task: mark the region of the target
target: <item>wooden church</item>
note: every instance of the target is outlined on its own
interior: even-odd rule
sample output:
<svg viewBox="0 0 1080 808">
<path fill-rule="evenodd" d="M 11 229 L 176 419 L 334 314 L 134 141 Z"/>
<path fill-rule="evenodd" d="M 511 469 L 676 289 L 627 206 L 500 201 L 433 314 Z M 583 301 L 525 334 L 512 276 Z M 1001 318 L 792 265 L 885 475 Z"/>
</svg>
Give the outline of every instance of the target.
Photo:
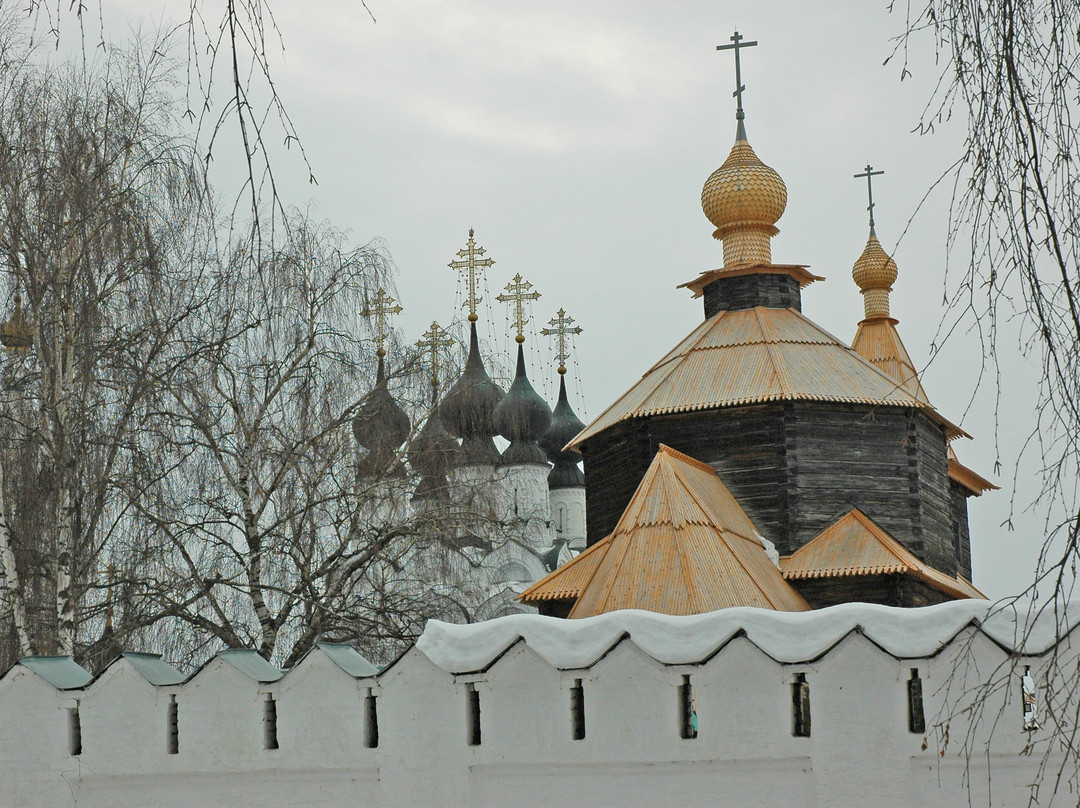
<svg viewBox="0 0 1080 808">
<path fill-rule="evenodd" d="M 588 550 L 523 592 L 519 600 L 553 616 L 584 617 L 627 607 L 673 614 L 693 614 L 736 605 L 797 611 L 854 601 L 917 607 L 954 599 L 984 597 L 972 584 L 967 499 L 997 487 L 960 463 L 949 444 L 966 433 L 935 410 L 922 387 L 890 313 L 889 296 L 898 268 L 876 237 L 870 193 L 870 234 L 851 274 L 864 296 L 865 315 L 850 346 L 827 332 L 802 313 L 801 289 L 820 279 L 801 264 L 773 264 L 770 243 L 787 203 L 787 190 L 779 174 L 758 158 L 746 137 L 738 49 L 747 46 L 735 35 L 738 99 L 737 134 L 728 158 L 705 180 L 701 206 L 723 246 L 724 264 L 682 285 L 704 301 L 704 320 L 565 447 L 584 456 Z M 874 170 L 866 168 L 868 191 Z"/>
</svg>

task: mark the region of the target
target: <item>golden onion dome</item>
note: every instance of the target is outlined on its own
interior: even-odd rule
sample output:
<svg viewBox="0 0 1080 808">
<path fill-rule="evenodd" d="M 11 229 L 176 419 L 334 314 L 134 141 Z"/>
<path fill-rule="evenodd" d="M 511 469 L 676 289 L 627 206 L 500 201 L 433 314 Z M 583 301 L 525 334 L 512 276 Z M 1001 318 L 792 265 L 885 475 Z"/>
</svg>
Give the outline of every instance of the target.
<svg viewBox="0 0 1080 808">
<path fill-rule="evenodd" d="M 787 204 L 787 191 L 784 182 L 775 170 L 761 162 L 747 140 L 739 138 L 736 142 L 723 165 L 711 174 L 704 184 L 701 196 L 702 210 L 715 228 L 714 237 L 725 241 L 725 265 L 742 261 L 757 261 L 768 262 L 772 259 L 768 240 L 779 231 L 774 226 L 783 214 Z"/>
<path fill-rule="evenodd" d="M 862 253 L 853 265 L 852 276 L 864 297 L 865 318 L 890 316 L 888 295 L 898 274 L 898 268 L 893 259 L 886 253 L 872 228 L 866 245 Z"/>
</svg>

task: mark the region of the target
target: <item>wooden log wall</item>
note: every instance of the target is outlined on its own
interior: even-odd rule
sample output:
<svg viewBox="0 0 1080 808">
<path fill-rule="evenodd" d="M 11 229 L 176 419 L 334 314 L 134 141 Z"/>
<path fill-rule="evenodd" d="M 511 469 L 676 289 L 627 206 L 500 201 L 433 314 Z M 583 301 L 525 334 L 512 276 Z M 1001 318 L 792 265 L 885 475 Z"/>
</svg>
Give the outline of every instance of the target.
<svg viewBox="0 0 1080 808">
<path fill-rule="evenodd" d="M 968 545 L 962 543 L 958 559 L 953 527 L 957 515 L 947 476 L 946 444 L 943 429 L 919 409 L 833 403 L 788 402 L 634 419 L 595 436 L 583 448 L 587 504 L 587 530 L 589 546 L 611 533 L 661 443 L 712 465 L 761 533 L 784 554 L 794 552 L 851 509 L 857 507 L 918 556 L 948 575 L 970 568 Z"/>
</svg>

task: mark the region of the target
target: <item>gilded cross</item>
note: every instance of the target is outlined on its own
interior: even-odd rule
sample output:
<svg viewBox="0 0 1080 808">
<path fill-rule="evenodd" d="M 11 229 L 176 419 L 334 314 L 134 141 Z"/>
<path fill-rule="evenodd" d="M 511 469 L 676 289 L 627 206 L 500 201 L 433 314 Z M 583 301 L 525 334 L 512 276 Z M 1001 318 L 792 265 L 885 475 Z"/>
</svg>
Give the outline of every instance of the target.
<svg viewBox="0 0 1080 808">
<path fill-rule="evenodd" d="M 511 282 L 504 287 L 508 294 L 500 294 L 496 299 L 500 302 L 508 302 L 514 304 L 514 319 L 512 323 L 517 332 L 515 339 L 519 344 L 524 343 L 523 329 L 530 319 L 524 312 L 524 302 L 528 300 L 536 300 L 542 295 L 538 292 L 529 290 L 533 288 L 531 283 L 522 279 L 521 274 L 516 274 Z"/>
<path fill-rule="evenodd" d="M 869 224 L 872 232 L 875 226 L 873 211 L 874 205 L 872 195 L 872 176 L 881 175 L 885 173 L 883 170 L 874 171 L 869 163 L 868 163 L 863 173 L 853 175 L 854 178 L 866 177 L 867 181 L 868 197 Z"/>
<path fill-rule="evenodd" d="M 567 348 L 567 336 L 582 333 L 583 329 L 579 326 L 574 326 L 574 319 L 566 314 L 564 309 L 560 308 L 556 316 L 549 321 L 549 325 L 553 327 L 541 329 L 541 334 L 545 336 L 555 336 L 557 347 L 556 359 L 559 363 L 558 373 L 563 376 L 566 372 L 565 361 L 570 357 Z"/>
<path fill-rule="evenodd" d="M 729 50 L 734 50 L 736 77 L 736 89 L 733 95 L 737 100 L 737 112 L 736 117 L 739 122 L 739 133 L 745 140 L 745 132 L 742 122 L 745 118 L 742 102 L 742 93 L 746 89 L 742 82 L 741 73 L 740 49 L 757 45 L 757 41 L 743 41 L 744 39 L 736 30 L 731 38 L 732 44 L 715 46 L 718 51 Z"/>
<path fill-rule="evenodd" d="M 384 289 L 380 288 L 377 292 L 372 303 L 360 313 L 365 318 L 375 317 L 375 330 L 374 339 L 378 347 L 377 355 L 381 357 L 386 355 L 384 344 L 389 334 L 387 320 L 387 315 L 400 313 L 404 309 L 399 305 L 395 305 L 395 299 L 387 295 Z"/>
<path fill-rule="evenodd" d="M 468 241 L 466 247 L 457 253 L 458 257 L 463 260 L 452 261 L 447 265 L 452 269 L 465 271 L 468 288 L 468 295 L 463 305 L 469 308 L 469 322 L 476 322 L 478 318 L 476 312 L 477 305 L 482 299 L 477 294 L 477 275 L 487 268 L 491 267 L 495 262 L 489 258 L 480 258 L 487 251 L 482 247 L 478 247 L 474 240 L 474 230 L 470 228 Z"/>
<path fill-rule="evenodd" d="M 421 339 L 416 343 L 416 347 L 420 348 L 428 354 L 431 373 L 431 382 L 433 387 L 438 387 L 438 373 L 442 349 L 451 347 L 454 343 L 453 339 L 449 337 L 448 332 L 439 325 L 437 321 L 433 321 L 428 331 L 423 334 Z"/>
</svg>

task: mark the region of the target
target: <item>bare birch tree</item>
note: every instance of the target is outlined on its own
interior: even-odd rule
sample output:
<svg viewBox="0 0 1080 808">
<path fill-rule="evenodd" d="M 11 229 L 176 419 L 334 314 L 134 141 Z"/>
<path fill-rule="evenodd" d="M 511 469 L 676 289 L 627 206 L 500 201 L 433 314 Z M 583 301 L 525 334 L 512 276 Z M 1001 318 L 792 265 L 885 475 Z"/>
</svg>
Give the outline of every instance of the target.
<svg viewBox="0 0 1080 808">
<path fill-rule="evenodd" d="M 919 127 L 925 133 L 954 118 L 967 126 L 963 153 L 946 179 L 953 188 L 949 235 L 950 254 L 963 254 L 961 270 L 948 280 L 948 302 L 956 318 L 974 325 L 983 338 L 985 362 L 997 380 L 1005 321 L 1021 321 L 1024 350 L 1039 359 L 1043 371 L 1035 409 L 1037 421 L 1024 450 L 1035 455 L 1043 474 L 1036 506 L 1066 517 L 1050 523 L 1031 585 L 1017 599 L 1031 599 L 1029 625 L 1037 615 L 1057 621 L 1059 637 L 1069 630 L 1066 605 L 1073 593 L 1080 554 L 1080 275 L 1080 179 L 1076 159 L 1080 151 L 1077 117 L 1080 107 L 1080 5 L 1063 0 L 922 0 L 905 5 L 905 28 L 897 48 L 902 77 L 908 71 L 908 44 L 916 38 L 932 36 L 939 58 L 940 80 Z M 1074 795 L 1080 784 L 1080 746 L 1076 741 L 1077 675 L 1049 664 L 1039 684 L 1040 716 L 1050 729 L 1051 743 L 1037 747 L 1045 755 L 1040 780 L 1032 785 L 1031 803 L 1045 804 L 1053 793 Z M 1009 721 L 992 710 L 973 709 L 951 717 L 960 726 L 968 722 L 968 740 Z M 989 694 L 1020 685 L 1015 663 L 987 673 L 979 691 Z M 1030 503 L 1018 502 L 1014 487 L 1013 507 L 1025 507 Z"/>
<path fill-rule="evenodd" d="M 0 252 L 6 267 L 4 286 L 13 292 L 17 312 L 8 326 L 24 330 L 26 354 L 8 359 L 3 414 L 9 448 L 18 448 L 0 462 L 22 457 L 17 476 L 4 475 L 0 544 L 19 652 L 75 653 L 78 633 L 77 606 L 97 579 L 96 562 L 115 531 L 123 530 L 127 517 L 115 480 L 133 461 L 131 437 L 158 380 L 159 365 L 169 361 L 174 327 L 198 304 L 190 295 L 192 225 L 203 213 L 202 187 L 192 171 L 191 145 L 178 137 L 170 84 L 172 73 L 154 46 L 113 55 L 91 69 L 49 68 L 26 61 L 5 61 L 0 78 Z M 36 616 L 33 627 L 26 623 L 31 593 Z"/>
</svg>

